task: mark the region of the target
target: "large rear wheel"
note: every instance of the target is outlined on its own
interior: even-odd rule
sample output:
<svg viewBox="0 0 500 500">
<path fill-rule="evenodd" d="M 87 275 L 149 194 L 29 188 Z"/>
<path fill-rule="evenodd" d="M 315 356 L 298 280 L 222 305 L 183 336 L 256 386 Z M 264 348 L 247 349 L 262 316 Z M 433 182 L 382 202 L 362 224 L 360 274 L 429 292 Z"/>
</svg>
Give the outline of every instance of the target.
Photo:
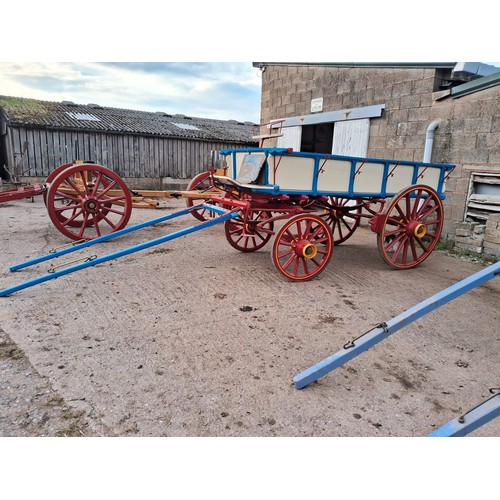
<svg viewBox="0 0 500 500">
<path fill-rule="evenodd" d="M 380 228 L 377 232 L 377 240 L 379 251 L 384 261 L 396 269 L 407 269 L 415 267 L 424 261 L 432 252 L 439 240 L 443 225 L 443 204 L 437 192 L 428 186 L 422 185 L 415 185 L 403 190 L 394 197 L 381 215 Z"/>
</svg>

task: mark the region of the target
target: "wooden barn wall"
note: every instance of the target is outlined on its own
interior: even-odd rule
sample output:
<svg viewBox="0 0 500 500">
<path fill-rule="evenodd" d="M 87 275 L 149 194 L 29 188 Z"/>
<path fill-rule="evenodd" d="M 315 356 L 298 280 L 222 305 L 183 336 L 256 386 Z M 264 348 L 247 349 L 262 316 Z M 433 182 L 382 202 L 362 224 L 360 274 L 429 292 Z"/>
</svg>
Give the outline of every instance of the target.
<svg viewBox="0 0 500 500">
<path fill-rule="evenodd" d="M 8 167 L 11 172 L 26 140 L 29 144 L 24 160 L 24 175 L 32 177 L 47 177 L 51 171 L 61 165 L 78 160 L 91 161 L 109 168 L 122 177 L 151 178 L 171 177 L 177 179 L 190 179 L 199 173 L 206 170 L 206 159 L 212 150 L 218 151 L 227 148 L 245 147 L 240 144 L 140 136 L 24 128 L 10 127 L 8 131 L 9 137 L 7 149 Z"/>
</svg>

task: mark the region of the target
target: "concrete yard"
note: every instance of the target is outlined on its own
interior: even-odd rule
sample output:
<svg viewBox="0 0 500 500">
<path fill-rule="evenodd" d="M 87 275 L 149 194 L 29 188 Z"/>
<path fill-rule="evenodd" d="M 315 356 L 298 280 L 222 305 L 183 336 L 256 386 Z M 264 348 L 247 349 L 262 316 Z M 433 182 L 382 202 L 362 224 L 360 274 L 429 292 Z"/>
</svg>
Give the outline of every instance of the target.
<svg viewBox="0 0 500 500">
<path fill-rule="evenodd" d="M 500 279 L 493 280 L 424 317 L 304 389 L 297 390 L 292 383 L 293 376 L 338 351 L 348 341 L 484 267 L 479 263 L 436 251 L 420 266 L 410 271 L 394 271 L 379 257 L 375 234 L 362 226 L 347 243 L 336 247 L 327 269 L 311 282 L 288 283 L 276 271 L 270 257 L 270 244 L 258 252 L 244 255 L 227 244 L 222 224 L 138 253 L 28 288 L 0 299 L 0 436 L 88 436 L 415 437 L 425 436 L 490 396 L 489 390 L 500 383 Z M 47 264 L 11 273 L 9 266 L 48 252 L 68 242 L 52 225 L 41 197 L 0 204 L 1 289 L 46 274 Z M 94 253 L 108 253 L 197 222 L 189 215 L 100 244 Z M 150 219 L 184 206 L 184 200 L 167 200 L 165 210 L 134 210 L 130 224 Z M 500 437 L 500 422 L 497 418 L 474 432 L 472 436 Z"/>
</svg>

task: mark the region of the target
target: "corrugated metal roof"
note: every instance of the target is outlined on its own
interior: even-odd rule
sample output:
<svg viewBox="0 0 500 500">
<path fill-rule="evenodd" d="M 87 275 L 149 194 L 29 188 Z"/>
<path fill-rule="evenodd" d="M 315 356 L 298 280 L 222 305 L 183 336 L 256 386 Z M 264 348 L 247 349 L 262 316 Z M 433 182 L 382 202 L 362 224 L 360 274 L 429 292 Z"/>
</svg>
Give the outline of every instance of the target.
<svg viewBox="0 0 500 500">
<path fill-rule="evenodd" d="M 259 132 L 258 125 L 248 122 L 239 122 L 235 120 L 221 120 L 190 117 L 183 115 L 173 115 L 162 112 L 149 112 L 98 106 L 94 104 L 80 105 L 69 101 L 53 102 L 14 97 L 0 96 L 0 109 L 4 115 L 8 126 L 23 126 L 43 128 L 121 133 L 179 138 L 252 144 L 257 142 L 251 137 Z"/>
</svg>

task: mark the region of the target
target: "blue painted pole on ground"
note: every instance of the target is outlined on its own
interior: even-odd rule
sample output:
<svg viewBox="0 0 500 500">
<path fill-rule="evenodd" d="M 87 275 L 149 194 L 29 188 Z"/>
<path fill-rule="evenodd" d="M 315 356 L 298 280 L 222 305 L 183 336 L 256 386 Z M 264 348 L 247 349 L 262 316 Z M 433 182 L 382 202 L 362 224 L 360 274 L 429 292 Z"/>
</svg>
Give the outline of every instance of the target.
<svg viewBox="0 0 500 500">
<path fill-rule="evenodd" d="M 496 392 L 493 396 L 489 398 L 477 406 L 431 433 L 428 437 L 461 437 L 466 435 L 492 420 L 500 415 L 500 392 Z M 494 390 L 490 390 L 490 392 L 499 391 L 499 389 Z"/>
<path fill-rule="evenodd" d="M 161 237 L 112 253 L 100 257 L 90 258 L 83 262 L 42 276 L 8 288 L 0 290 L 0 297 L 6 296 L 29 287 L 45 282 L 76 271 L 125 256 L 151 247 L 214 225 L 236 217 L 238 216 L 238 212 L 225 210 L 208 204 L 202 207 L 223 215 L 200 223 Z M 177 216 L 182 215 L 186 212 L 183 209 L 182 213 L 177 213 Z"/>
<path fill-rule="evenodd" d="M 200 205 L 195 207 L 192 207 L 154 219 L 141 223 L 89 240 L 81 242 L 75 242 L 62 249 L 50 253 L 9 267 L 12 272 L 34 265 L 59 257 L 108 240 L 140 229 L 184 215 L 196 209 L 200 209 Z"/>
<path fill-rule="evenodd" d="M 303 388 L 347 362 L 407 325 L 456 298 L 494 278 L 500 274 L 500 262 L 497 262 L 421 302 L 398 316 L 375 327 L 357 339 L 345 345 L 343 349 L 295 376 L 293 381 L 297 389 Z"/>
</svg>

